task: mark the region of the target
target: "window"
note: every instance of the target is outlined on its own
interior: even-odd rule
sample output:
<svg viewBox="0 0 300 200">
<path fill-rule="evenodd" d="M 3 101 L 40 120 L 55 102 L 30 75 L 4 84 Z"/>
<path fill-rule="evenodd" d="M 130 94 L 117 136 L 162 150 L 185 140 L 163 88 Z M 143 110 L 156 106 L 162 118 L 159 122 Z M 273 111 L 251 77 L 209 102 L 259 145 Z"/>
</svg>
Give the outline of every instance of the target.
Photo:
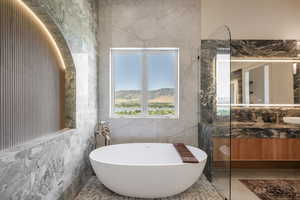
<svg viewBox="0 0 300 200">
<path fill-rule="evenodd" d="M 111 117 L 172 117 L 174 118 L 178 117 L 178 94 L 179 48 L 112 48 L 110 54 L 111 76 L 111 100 L 110 113 Z"/>
</svg>

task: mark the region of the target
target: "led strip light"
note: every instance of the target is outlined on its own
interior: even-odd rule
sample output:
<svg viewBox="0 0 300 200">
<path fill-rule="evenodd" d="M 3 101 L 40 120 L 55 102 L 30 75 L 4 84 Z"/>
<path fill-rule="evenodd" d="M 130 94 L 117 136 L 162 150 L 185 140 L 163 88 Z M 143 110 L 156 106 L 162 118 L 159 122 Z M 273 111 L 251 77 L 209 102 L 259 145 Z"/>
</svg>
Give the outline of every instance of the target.
<svg viewBox="0 0 300 200">
<path fill-rule="evenodd" d="M 292 59 L 231 59 L 231 62 L 276 62 L 291 63 L 299 63 L 300 61 L 300 60 Z"/>
<path fill-rule="evenodd" d="M 17 3 L 33 17 L 36 22 L 40 25 L 47 35 L 50 40 L 50 41 L 54 47 L 57 54 L 59 58 L 60 62 L 61 65 L 64 70 L 66 69 L 65 63 L 61 52 L 54 38 L 50 32 L 45 25 L 31 9 L 21 0 L 16 0 Z"/>
</svg>

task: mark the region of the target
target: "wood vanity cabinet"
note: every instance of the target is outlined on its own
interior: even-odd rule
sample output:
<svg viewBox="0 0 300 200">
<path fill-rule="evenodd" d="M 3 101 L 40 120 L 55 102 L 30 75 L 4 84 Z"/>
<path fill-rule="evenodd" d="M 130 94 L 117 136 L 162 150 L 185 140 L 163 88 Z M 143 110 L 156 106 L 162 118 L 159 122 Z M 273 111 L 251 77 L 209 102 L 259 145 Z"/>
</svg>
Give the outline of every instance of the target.
<svg viewBox="0 0 300 200">
<path fill-rule="evenodd" d="M 231 138 L 231 160 L 234 161 L 300 161 L 300 139 L 290 138 L 282 138 L 284 139 L 278 138 Z M 214 161 L 222 161 L 227 159 L 225 154 L 224 156 L 221 150 L 220 150 L 222 146 L 229 143 L 229 139 L 221 138 L 213 138 L 213 153 Z"/>
</svg>

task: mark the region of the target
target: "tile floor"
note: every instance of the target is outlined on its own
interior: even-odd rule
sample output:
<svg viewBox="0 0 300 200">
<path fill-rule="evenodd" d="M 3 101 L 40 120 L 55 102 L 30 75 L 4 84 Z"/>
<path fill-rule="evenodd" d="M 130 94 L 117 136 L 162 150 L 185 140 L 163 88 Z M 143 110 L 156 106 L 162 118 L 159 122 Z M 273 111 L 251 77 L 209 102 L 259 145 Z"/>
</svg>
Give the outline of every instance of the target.
<svg viewBox="0 0 300 200">
<path fill-rule="evenodd" d="M 300 169 L 232 169 L 231 186 L 231 194 L 232 200 L 261 200 L 244 185 L 238 179 L 300 179 Z M 184 193 L 173 197 L 164 199 L 168 200 L 219 200 L 223 199 L 205 178 L 206 177 L 202 177 L 195 185 Z M 76 198 L 76 200 L 111 200 L 109 199 L 118 200 L 133 200 L 134 198 L 123 197 L 116 194 L 108 190 L 100 183 L 96 177 L 92 177 Z M 228 172 L 225 173 L 221 171 L 215 172 L 214 184 L 219 192 L 224 196 L 228 196 L 229 186 Z"/>
<path fill-rule="evenodd" d="M 166 198 L 159 199 L 162 200 L 223 200 L 223 199 L 211 184 L 210 181 L 209 183 L 203 175 L 193 186 L 186 191 L 178 195 Z M 87 183 L 85 186 L 78 195 L 75 200 L 137 200 L 137 198 L 134 198 L 126 197 L 118 195 L 111 191 L 105 188 L 98 180 L 94 175 Z"/>
</svg>

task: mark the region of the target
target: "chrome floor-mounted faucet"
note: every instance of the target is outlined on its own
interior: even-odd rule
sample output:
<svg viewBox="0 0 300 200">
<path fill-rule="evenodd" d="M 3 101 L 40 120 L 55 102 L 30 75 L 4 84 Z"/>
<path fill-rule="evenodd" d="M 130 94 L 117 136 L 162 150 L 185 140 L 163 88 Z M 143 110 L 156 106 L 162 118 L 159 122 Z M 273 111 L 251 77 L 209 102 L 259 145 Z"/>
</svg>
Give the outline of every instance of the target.
<svg viewBox="0 0 300 200">
<path fill-rule="evenodd" d="M 105 146 L 110 145 L 111 143 L 110 132 L 111 134 L 110 127 L 110 123 L 106 121 L 101 121 L 97 124 L 96 133 L 95 131 L 96 136 L 98 135 L 102 135 L 104 138 L 105 142 Z M 97 145 L 97 138 L 96 140 L 96 147 Z"/>
</svg>

